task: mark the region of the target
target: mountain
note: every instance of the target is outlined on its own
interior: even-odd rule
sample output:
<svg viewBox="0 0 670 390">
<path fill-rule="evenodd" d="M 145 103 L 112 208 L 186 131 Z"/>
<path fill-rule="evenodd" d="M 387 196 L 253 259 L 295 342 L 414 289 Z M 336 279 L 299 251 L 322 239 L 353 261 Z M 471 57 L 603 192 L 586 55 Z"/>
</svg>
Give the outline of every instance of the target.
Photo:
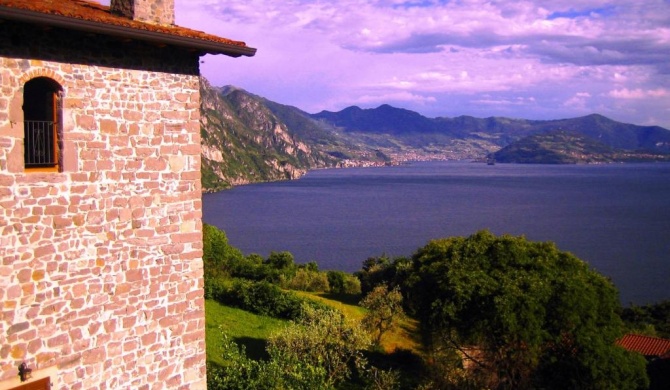
<svg viewBox="0 0 670 390">
<path fill-rule="evenodd" d="M 496 117 L 478 118 L 469 116 L 428 118 L 409 110 L 383 105 L 369 110 L 353 106 L 337 112 L 325 111 L 311 115 L 295 107 L 277 103 L 235 87 L 213 87 L 203 78 L 201 84 L 201 130 L 203 190 L 212 191 L 253 182 L 295 179 L 312 169 L 335 167 L 386 165 L 419 160 L 483 160 L 492 155 L 500 162 L 574 163 L 621 161 L 666 161 L 670 153 L 670 131 L 657 126 L 639 126 L 617 122 L 597 114 L 577 118 L 542 121 Z"/>
<path fill-rule="evenodd" d="M 340 160 L 321 152 L 301 139 L 265 105 L 265 100 L 240 89 L 232 87 L 214 88 L 203 78 L 201 82 L 201 118 L 202 174 L 203 190 L 214 191 L 242 184 L 257 182 L 296 179 L 311 169 L 336 166 Z"/>
<path fill-rule="evenodd" d="M 670 154 L 640 150 L 627 150 L 614 148 L 592 138 L 576 132 L 558 129 L 536 134 L 526 137 L 503 148 L 493 154 L 494 161 L 505 163 L 532 163 L 555 164 L 598 163 L 623 162 L 658 161 L 670 161 Z"/>
<path fill-rule="evenodd" d="M 263 101 L 267 108 L 279 119 L 284 122 L 291 132 L 317 150 L 338 160 L 338 166 L 364 165 L 377 165 L 389 163 L 392 159 L 375 149 L 368 142 L 360 142 L 350 137 L 343 136 L 331 125 L 313 119 L 309 114 L 294 107 L 281 104 L 265 99 Z"/>
<path fill-rule="evenodd" d="M 338 112 L 322 111 L 311 118 L 325 122 L 337 128 L 341 128 L 345 134 L 352 135 L 383 136 L 384 144 L 374 144 L 388 154 L 393 155 L 409 152 L 410 156 L 417 153 L 417 149 L 423 151 L 423 158 L 430 157 L 431 151 L 434 156 L 469 158 L 478 158 L 531 135 L 558 130 L 563 130 L 586 136 L 613 148 L 625 150 L 646 150 L 662 153 L 670 153 L 670 131 L 657 126 L 639 126 L 617 122 L 600 115 L 594 114 L 578 118 L 543 121 L 494 117 L 486 118 L 475 118 L 470 116 L 427 118 L 413 112 L 385 105 L 372 109 L 361 109 L 357 107 L 350 107 Z M 384 150 L 385 147 L 393 148 L 395 144 L 395 150 Z"/>
</svg>

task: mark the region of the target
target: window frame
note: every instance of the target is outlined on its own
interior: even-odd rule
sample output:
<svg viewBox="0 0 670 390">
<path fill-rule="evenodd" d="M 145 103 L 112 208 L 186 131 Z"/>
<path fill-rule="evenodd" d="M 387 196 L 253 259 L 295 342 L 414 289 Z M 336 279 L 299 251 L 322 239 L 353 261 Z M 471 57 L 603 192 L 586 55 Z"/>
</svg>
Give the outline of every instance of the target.
<svg viewBox="0 0 670 390">
<path fill-rule="evenodd" d="M 58 82 L 49 77 L 41 76 L 28 80 L 24 85 L 23 91 L 24 131 L 24 155 L 23 160 L 25 172 L 61 172 L 63 164 L 62 153 L 62 130 L 63 88 Z M 51 156 L 51 161 L 35 162 L 30 159 L 35 156 L 26 148 L 32 148 L 32 144 L 28 141 L 36 131 L 30 125 L 38 125 L 51 127 L 46 132 L 38 136 L 37 140 L 46 141 L 45 152 Z M 41 103 L 35 100 L 36 96 L 46 99 Z M 41 119 L 35 119 L 36 115 Z"/>
</svg>

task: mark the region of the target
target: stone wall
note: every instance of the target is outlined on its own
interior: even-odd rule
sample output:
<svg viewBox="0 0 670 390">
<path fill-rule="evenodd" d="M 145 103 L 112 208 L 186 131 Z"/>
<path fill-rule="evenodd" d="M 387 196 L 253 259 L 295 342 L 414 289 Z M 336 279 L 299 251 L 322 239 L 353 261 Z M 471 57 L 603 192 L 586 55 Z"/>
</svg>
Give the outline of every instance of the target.
<svg viewBox="0 0 670 390">
<path fill-rule="evenodd" d="M 0 24 L 0 311 L 0 389 L 18 385 L 17 367 L 24 361 L 33 371 L 33 379 L 49 375 L 56 389 L 205 389 L 205 360 L 200 161 L 198 53 L 52 29 L 48 30 L 6 21 Z M 23 167 L 23 84 L 34 77 L 48 77 L 59 83 L 63 91 L 63 162 L 61 172 L 46 173 L 26 172 Z"/>
</svg>

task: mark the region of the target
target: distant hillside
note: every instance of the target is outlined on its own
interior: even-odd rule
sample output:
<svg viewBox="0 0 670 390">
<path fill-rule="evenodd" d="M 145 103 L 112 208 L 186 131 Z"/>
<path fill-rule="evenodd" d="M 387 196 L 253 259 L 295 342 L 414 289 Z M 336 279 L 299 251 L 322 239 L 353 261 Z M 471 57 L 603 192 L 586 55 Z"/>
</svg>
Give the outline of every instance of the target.
<svg viewBox="0 0 670 390">
<path fill-rule="evenodd" d="M 342 136 L 335 127 L 315 120 L 309 114 L 294 107 L 280 104 L 263 98 L 264 105 L 271 110 L 276 117 L 283 121 L 291 132 L 317 150 L 338 160 L 338 166 L 357 165 L 375 165 L 388 163 L 392 159 L 376 150 L 374 146 L 366 142 L 361 142 L 350 137 Z"/>
<path fill-rule="evenodd" d="M 203 78 L 201 84 L 201 121 L 202 171 L 203 190 L 208 191 L 220 190 L 231 186 L 256 182 L 295 179 L 301 176 L 310 169 L 336 166 L 339 160 L 314 149 L 298 137 L 265 106 L 264 100 L 242 90 L 229 87 L 225 88 L 214 88 Z"/>
<path fill-rule="evenodd" d="M 611 147 L 582 134 L 573 131 L 559 130 L 552 130 L 547 132 L 531 135 L 513 143 L 493 154 L 495 161 L 505 163 L 532 163 L 555 164 L 598 163 L 623 162 L 658 161 L 670 161 L 670 154 L 656 153 L 641 151 L 628 151 Z"/>
<path fill-rule="evenodd" d="M 477 118 L 468 116 L 428 118 L 412 111 L 385 105 L 372 109 L 363 109 L 353 106 L 337 112 L 323 111 L 316 114 L 309 114 L 295 107 L 277 103 L 235 87 L 215 88 L 202 78 L 201 90 L 202 177 L 204 190 L 212 191 L 252 182 L 296 179 L 312 168 L 385 165 L 408 161 L 483 159 L 495 153 L 496 160 L 503 162 L 571 163 L 665 160 L 670 153 L 670 131 L 657 126 L 641 126 L 621 123 L 596 114 L 578 118 L 542 121 L 495 117 Z"/>
<path fill-rule="evenodd" d="M 383 105 L 374 109 L 361 109 L 357 107 L 350 107 L 338 112 L 325 111 L 312 115 L 313 118 L 333 126 L 346 134 L 376 136 L 383 135 L 384 144 L 375 144 L 389 154 L 401 153 L 430 155 L 424 152 L 432 151 L 434 155 L 453 156 L 464 158 L 478 158 L 531 135 L 560 130 L 583 135 L 615 149 L 630 150 L 644 150 L 661 153 L 670 153 L 670 131 L 657 126 L 639 126 L 617 122 L 597 114 L 578 118 L 544 121 L 493 117 L 487 118 L 477 118 L 466 116 L 451 118 L 442 117 L 431 119 L 410 111 Z"/>
</svg>

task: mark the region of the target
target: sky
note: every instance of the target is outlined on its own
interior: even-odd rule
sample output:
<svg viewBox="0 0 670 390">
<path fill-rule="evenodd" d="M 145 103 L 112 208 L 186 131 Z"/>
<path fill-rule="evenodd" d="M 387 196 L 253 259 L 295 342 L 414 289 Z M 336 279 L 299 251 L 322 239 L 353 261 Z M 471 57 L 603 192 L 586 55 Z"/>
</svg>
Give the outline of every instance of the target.
<svg viewBox="0 0 670 390">
<path fill-rule="evenodd" d="M 641 125 L 658 125 L 670 129 L 670 0 L 364 0 L 175 0 L 176 24 L 247 43 L 258 50 L 254 57 L 203 56 L 200 71 L 214 86 L 233 85 L 280 103 L 295 106 L 312 114 L 323 110 L 338 111 L 352 105 L 370 109 L 385 104 L 416 111 L 428 117 L 491 116 L 531 119 L 563 119 L 598 113 L 619 121 Z"/>
</svg>

